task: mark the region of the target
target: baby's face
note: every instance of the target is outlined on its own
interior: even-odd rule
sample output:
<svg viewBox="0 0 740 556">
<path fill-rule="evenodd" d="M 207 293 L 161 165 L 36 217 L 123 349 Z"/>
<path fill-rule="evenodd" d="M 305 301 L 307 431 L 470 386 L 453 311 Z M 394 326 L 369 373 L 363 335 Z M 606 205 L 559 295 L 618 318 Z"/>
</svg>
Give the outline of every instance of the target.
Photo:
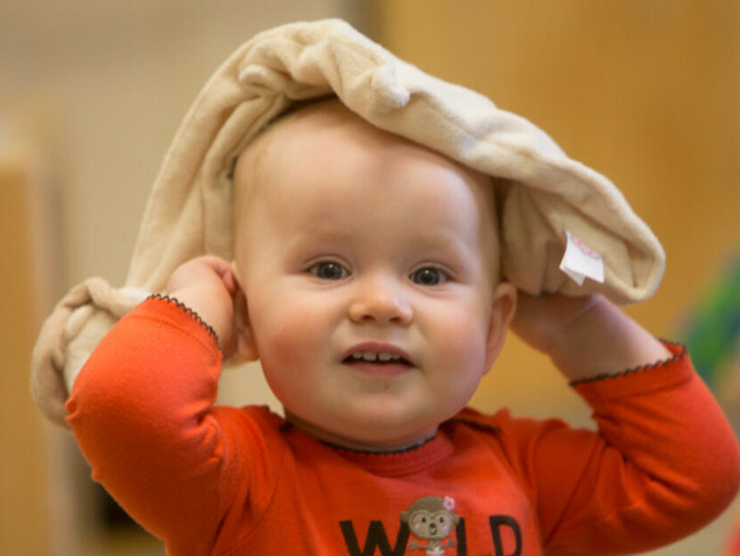
<svg viewBox="0 0 740 556">
<path fill-rule="evenodd" d="M 497 356 L 516 300 L 513 287 L 497 283 L 497 240 L 486 203 L 487 180 L 441 156 L 370 126 L 336 103 L 324 103 L 277 124 L 263 144 L 240 158 L 235 178 L 237 188 L 247 181 L 257 181 L 240 213 L 235 263 L 239 280 L 247 298 L 248 328 L 242 339 L 242 352 L 260 358 L 266 378 L 295 426 L 319 438 L 350 447 L 397 448 L 423 440 L 435 433 L 438 424 L 462 409 Z"/>
</svg>

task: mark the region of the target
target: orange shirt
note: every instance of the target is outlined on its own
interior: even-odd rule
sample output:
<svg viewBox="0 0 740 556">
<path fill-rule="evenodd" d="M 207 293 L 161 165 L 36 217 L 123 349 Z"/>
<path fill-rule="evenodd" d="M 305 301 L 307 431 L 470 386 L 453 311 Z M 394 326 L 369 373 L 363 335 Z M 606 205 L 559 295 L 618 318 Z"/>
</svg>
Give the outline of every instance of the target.
<svg viewBox="0 0 740 556">
<path fill-rule="evenodd" d="M 355 452 L 326 445 L 293 428 L 263 407 L 232 408 L 214 406 L 221 361 L 216 342 L 205 326 L 173 300 L 150 298 L 119 322 L 103 340 L 78 376 L 67 409 L 77 439 L 93 470 L 93 474 L 138 522 L 164 540 L 170 555 L 444 555 L 471 556 L 592 555 L 641 551 L 678 539 L 710 521 L 732 501 L 740 481 L 740 454 L 733 432 L 681 347 L 668 345 L 675 355 L 668 363 L 574 386 L 593 408 L 599 432 L 572 429 L 559 420 L 514 419 L 505 409 L 489 417 L 468 409 L 441 426 L 436 437 L 421 447 L 387 455 Z"/>
</svg>

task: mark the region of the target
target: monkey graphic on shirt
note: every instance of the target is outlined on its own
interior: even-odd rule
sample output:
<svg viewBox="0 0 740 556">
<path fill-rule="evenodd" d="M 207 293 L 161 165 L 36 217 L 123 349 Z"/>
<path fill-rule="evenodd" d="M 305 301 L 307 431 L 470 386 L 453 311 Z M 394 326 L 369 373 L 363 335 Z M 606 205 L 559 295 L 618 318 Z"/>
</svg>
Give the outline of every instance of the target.
<svg viewBox="0 0 740 556">
<path fill-rule="evenodd" d="M 459 520 L 459 516 L 453 513 L 455 502 L 451 497 L 426 496 L 418 499 L 412 503 L 408 510 L 401 512 L 401 521 L 406 523 L 411 533 L 415 537 L 408 546 L 411 551 L 420 550 L 426 550 L 426 556 L 444 556 L 446 549 L 456 547 L 454 539 L 449 538 Z M 423 542 L 425 544 L 418 543 L 417 539 Z"/>
</svg>

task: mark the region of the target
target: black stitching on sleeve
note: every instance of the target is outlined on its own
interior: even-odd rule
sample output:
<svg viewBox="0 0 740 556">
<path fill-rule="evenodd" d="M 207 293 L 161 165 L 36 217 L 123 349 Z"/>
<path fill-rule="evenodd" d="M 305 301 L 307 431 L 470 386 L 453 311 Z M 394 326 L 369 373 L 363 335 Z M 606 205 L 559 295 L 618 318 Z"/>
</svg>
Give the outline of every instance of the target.
<svg viewBox="0 0 740 556">
<path fill-rule="evenodd" d="M 177 299 L 168 295 L 156 293 L 149 296 L 148 299 L 158 299 L 175 305 L 187 313 L 213 337 L 217 344 L 219 340 L 216 331 L 206 322 L 192 309 Z"/>
<path fill-rule="evenodd" d="M 673 346 L 680 346 L 681 350 L 668 358 L 654 363 L 639 366 L 614 374 L 601 374 L 593 377 L 577 380 L 570 382 L 570 386 L 576 386 L 582 384 L 614 378 L 621 377 L 627 375 L 656 369 L 674 361 L 684 356 L 687 352 L 687 347 L 685 344 L 672 342 L 663 340 L 663 343 Z"/>
</svg>

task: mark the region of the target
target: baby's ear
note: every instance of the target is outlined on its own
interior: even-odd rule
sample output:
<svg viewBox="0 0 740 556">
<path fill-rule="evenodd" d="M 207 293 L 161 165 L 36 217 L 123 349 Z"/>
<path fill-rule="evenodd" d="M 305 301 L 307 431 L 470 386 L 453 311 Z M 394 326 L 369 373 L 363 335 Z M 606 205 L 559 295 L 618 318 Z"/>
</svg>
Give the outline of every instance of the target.
<svg viewBox="0 0 740 556">
<path fill-rule="evenodd" d="M 236 329 L 237 341 L 237 351 L 242 358 L 247 361 L 257 361 L 259 357 L 253 334 L 249 317 L 247 301 L 244 292 L 240 289 L 237 293 L 234 300 L 234 321 Z"/>
<path fill-rule="evenodd" d="M 248 304 L 242 285 L 242 281 L 236 268 L 236 264 L 232 261 L 232 271 L 237 282 L 238 288 L 234 300 L 234 324 L 236 333 L 237 351 L 242 358 L 247 361 L 257 361 L 259 357 L 255 342 L 249 317 Z"/>
<path fill-rule="evenodd" d="M 506 335 L 516 310 L 517 300 L 517 290 L 512 284 L 505 282 L 500 282 L 495 289 L 492 307 L 486 346 L 486 350 L 487 372 L 492 367 L 503 347 Z"/>
</svg>

